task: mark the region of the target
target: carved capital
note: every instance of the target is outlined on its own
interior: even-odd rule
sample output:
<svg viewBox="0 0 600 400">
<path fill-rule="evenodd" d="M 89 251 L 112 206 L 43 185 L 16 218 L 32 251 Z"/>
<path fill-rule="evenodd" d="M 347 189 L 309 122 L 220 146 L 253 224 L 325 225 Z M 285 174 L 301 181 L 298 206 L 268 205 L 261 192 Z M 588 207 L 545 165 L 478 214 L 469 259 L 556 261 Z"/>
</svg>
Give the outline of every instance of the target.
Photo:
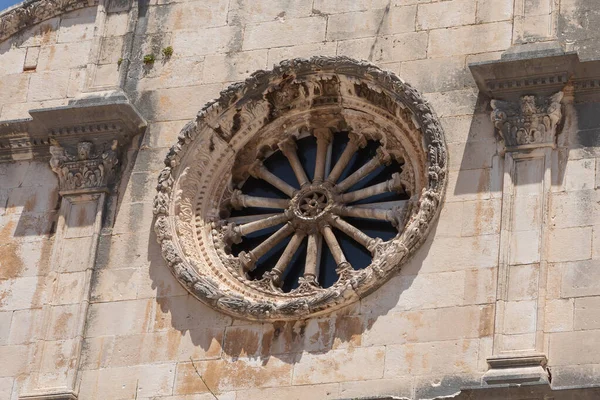
<svg viewBox="0 0 600 400">
<path fill-rule="evenodd" d="M 358 150 L 358 148 L 363 148 L 367 145 L 367 141 L 364 135 L 355 132 L 351 132 L 348 134 L 349 138 L 349 145 L 355 146 Z"/>
<path fill-rule="evenodd" d="M 59 181 L 59 188 L 61 193 L 80 193 L 100 191 L 107 191 L 110 184 L 113 183 L 116 169 L 118 165 L 118 141 L 114 140 L 102 149 L 97 150 L 92 142 L 84 141 L 78 143 L 76 149 L 65 149 L 56 142 L 50 147 L 51 158 L 50 165 L 53 171 L 58 175 Z"/>
<path fill-rule="evenodd" d="M 491 119 L 504 141 L 506 148 L 527 147 L 525 148 L 554 146 L 556 138 L 556 130 L 562 118 L 561 103 L 564 92 L 560 91 L 549 97 L 533 96 L 529 95 L 521 97 L 519 102 L 512 102 L 496 100 L 491 101 L 492 110 Z"/>
<path fill-rule="evenodd" d="M 332 134 L 330 129 L 326 128 L 317 128 L 313 130 L 313 136 L 315 136 L 317 140 L 317 142 L 322 141 L 323 141 L 327 144 L 331 143 L 332 138 Z"/>
</svg>

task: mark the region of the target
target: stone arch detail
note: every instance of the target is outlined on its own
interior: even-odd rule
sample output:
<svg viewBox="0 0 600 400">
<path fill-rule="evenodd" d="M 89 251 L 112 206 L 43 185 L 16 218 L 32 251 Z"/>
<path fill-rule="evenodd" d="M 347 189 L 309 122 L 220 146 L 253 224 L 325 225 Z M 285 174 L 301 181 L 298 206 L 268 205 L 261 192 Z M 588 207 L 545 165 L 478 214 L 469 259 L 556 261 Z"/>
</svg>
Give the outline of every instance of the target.
<svg viewBox="0 0 600 400">
<path fill-rule="evenodd" d="M 218 99 L 206 104 L 195 120 L 186 125 L 165 160 L 166 167 L 160 173 L 154 207 L 156 218 L 155 229 L 166 263 L 180 283 L 193 295 L 210 306 L 234 316 L 254 320 L 294 320 L 325 313 L 356 301 L 379 287 L 398 271 L 423 242 L 440 210 L 447 184 L 447 151 L 442 127 L 430 106 L 415 89 L 394 75 L 371 64 L 342 57 L 315 57 L 283 61 L 271 71 L 257 71 L 247 79 L 224 90 Z M 280 235 L 293 235 L 281 257 L 293 252 L 302 238 L 308 238 L 306 259 L 310 258 L 311 241 L 323 237 L 336 262 L 337 281 L 329 287 L 321 287 L 308 264 L 293 291 L 281 291 L 281 277 L 287 265 L 279 263 L 260 278 L 249 279 L 257 255 L 249 252 L 232 253 L 231 246 L 253 227 L 253 219 L 231 218 L 232 209 L 255 206 L 268 208 L 282 208 L 279 212 L 266 217 L 257 225 L 284 223 Z M 337 182 L 336 166 L 323 167 L 329 139 L 343 132 L 349 136 L 345 151 L 351 154 L 368 141 L 377 143 L 377 154 L 363 166 L 366 171 L 372 163 L 381 165 L 394 161 L 402 164 L 402 170 L 383 183 L 353 192 L 346 191 L 351 183 Z M 353 269 L 350 262 L 336 249 L 336 242 L 330 228 L 337 228 L 368 249 L 372 257 L 370 265 L 361 269 Z M 317 160 L 314 176 L 310 181 L 294 168 L 294 142 L 310 136 L 315 137 Z M 347 215 L 392 223 L 398 234 L 386 241 L 370 237 L 339 220 Z M 296 188 L 284 183 L 264 168 L 262 162 L 278 150 L 284 153 L 298 178 Z M 350 205 L 354 200 L 377 190 L 401 191 L 408 197 L 382 210 Z M 261 178 L 290 196 L 290 200 L 262 199 L 242 194 L 240 190 L 248 177 Z M 356 171 L 345 181 L 361 178 Z"/>
</svg>

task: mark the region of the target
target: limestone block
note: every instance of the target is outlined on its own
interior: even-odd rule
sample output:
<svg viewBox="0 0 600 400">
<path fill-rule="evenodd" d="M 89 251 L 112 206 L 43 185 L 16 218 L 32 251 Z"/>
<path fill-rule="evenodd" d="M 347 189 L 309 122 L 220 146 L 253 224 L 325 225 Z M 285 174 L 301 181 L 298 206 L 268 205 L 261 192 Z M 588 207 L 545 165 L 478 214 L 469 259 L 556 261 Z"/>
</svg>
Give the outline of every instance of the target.
<svg viewBox="0 0 600 400">
<path fill-rule="evenodd" d="M 592 259 L 596 259 L 600 258 L 600 226 L 596 224 L 593 228 L 592 250 Z"/>
<path fill-rule="evenodd" d="M 124 204 L 117 216 L 114 227 L 114 233 L 119 234 L 124 233 L 143 232 L 147 232 L 145 236 L 147 238 L 150 234 L 149 232 L 152 228 L 152 208 L 150 203 L 131 203 L 127 204 Z"/>
<path fill-rule="evenodd" d="M 454 28 L 434 30 L 430 32 L 430 39 L 429 44 L 428 57 L 438 57 L 467 54 L 505 50 L 511 45 L 512 33 L 512 22 L 498 22 L 488 24 L 467 26 Z M 472 40 L 475 36 L 479 40 Z"/>
<path fill-rule="evenodd" d="M 246 26 L 243 40 L 242 49 L 247 50 L 303 44 L 315 42 L 321 42 L 325 40 L 325 36 L 327 20 L 319 15 L 313 17 L 293 19 L 286 19 L 282 21 L 264 22 L 259 24 Z"/>
<path fill-rule="evenodd" d="M 0 75 L 18 74 L 22 72 L 24 66 L 27 49 L 23 48 L 15 48 L 11 49 L 7 48 L 2 48 L 5 46 L 0 46 Z"/>
<path fill-rule="evenodd" d="M 539 230 L 525 231 L 516 231 L 511 233 L 510 239 L 509 264 L 526 264 L 535 263 L 540 261 L 540 238 L 541 232 Z"/>
<path fill-rule="evenodd" d="M 557 332 L 549 334 L 549 365 L 559 365 L 592 364 L 598 362 L 598 354 L 597 350 L 600 345 L 600 330 L 587 330 L 585 331 Z"/>
<path fill-rule="evenodd" d="M 582 297 L 574 299 L 574 330 L 600 329 L 600 316 L 597 311 L 600 309 L 600 297 Z"/>
<path fill-rule="evenodd" d="M 267 68 L 267 50 L 257 50 L 255 51 L 247 51 L 236 53 L 231 55 L 225 54 L 206 56 L 204 65 L 203 76 L 203 82 L 207 83 L 230 82 L 243 80 L 256 70 Z"/>
<path fill-rule="evenodd" d="M 148 21 L 147 25 L 148 27 L 147 33 L 158 33 L 168 31 L 191 29 L 191 27 L 214 27 L 227 25 L 228 0 L 216 0 L 211 2 L 199 1 L 195 1 L 177 2 L 165 5 L 149 6 L 147 15 Z"/>
<path fill-rule="evenodd" d="M 463 217 L 461 223 L 461 230 L 460 232 L 462 236 L 476 236 L 500 233 L 501 201 L 498 199 L 484 200 L 466 201 L 462 204 L 462 210 L 461 214 Z"/>
<path fill-rule="evenodd" d="M 115 87 L 119 85 L 119 66 L 115 63 L 111 64 L 98 65 L 94 67 L 95 71 L 94 70 L 93 86 L 98 87 Z"/>
<path fill-rule="evenodd" d="M 565 228 L 594 225 L 600 221 L 600 206 L 598 202 L 600 198 L 595 190 L 576 190 L 574 191 L 552 193 L 550 197 L 549 206 L 550 218 L 552 222 L 552 226 L 558 228 Z"/>
<path fill-rule="evenodd" d="M 27 174 L 26 175 L 23 182 L 23 186 L 47 186 L 58 187 L 58 179 L 56 175 L 45 161 L 30 161 L 28 164 Z"/>
<path fill-rule="evenodd" d="M 536 328 L 537 310 L 537 300 L 529 300 L 527 301 L 506 301 L 504 304 L 504 328 L 503 333 L 511 335 L 521 334 L 534 332 Z"/>
<path fill-rule="evenodd" d="M 340 41 L 338 44 L 338 54 L 347 56 L 358 59 L 365 59 L 380 63 L 387 63 L 421 59 L 426 58 L 427 46 L 427 34 L 423 32 L 410 32 L 393 35 L 388 35 L 379 37 L 375 40 L 372 38 L 365 38 Z"/>
<path fill-rule="evenodd" d="M 333 350 L 327 353 L 323 354 L 304 353 L 294 366 L 293 385 L 300 385 L 322 383 L 377 379 L 382 378 L 384 370 L 385 347 L 380 347 L 360 348 L 356 348 L 352 351 L 340 350 Z"/>
<path fill-rule="evenodd" d="M 113 336 L 99 336 L 101 337 L 89 338 L 85 338 L 82 345 L 81 358 L 81 370 L 91 370 L 103 368 L 106 368 L 112 355 L 114 347 L 115 337 Z"/>
<path fill-rule="evenodd" d="M 112 36 L 110 37 L 105 37 L 101 38 L 100 51 L 98 62 L 100 64 L 106 64 L 117 63 L 122 56 L 123 46 L 125 36 Z"/>
<path fill-rule="evenodd" d="M 71 68 L 84 67 L 87 63 L 91 45 L 91 40 L 84 41 L 69 43 L 57 44 L 50 46 L 42 46 L 40 52 L 38 63 L 38 71 L 53 70 L 67 70 Z"/>
<path fill-rule="evenodd" d="M 31 74 L 21 74 L 0 75 L 0 85 L 3 89 L 0 93 L 0 106 L 12 103 L 25 102 L 27 98 L 27 91 Z"/>
<path fill-rule="evenodd" d="M 273 327 L 265 324 L 257 324 L 246 326 L 234 326 L 226 328 L 223 343 L 223 355 L 234 360 L 240 357 L 249 357 L 253 358 L 262 357 L 268 357 L 270 352 L 271 342 L 274 336 Z"/>
<path fill-rule="evenodd" d="M 174 54 L 168 61 L 156 63 L 143 79 L 139 81 L 138 89 L 143 91 L 186 86 L 198 85 L 203 83 L 203 75 L 205 64 L 204 58 L 198 57 L 180 57 Z"/>
<path fill-rule="evenodd" d="M 474 339 L 458 340 L 423 343 L 414 343 L 386 346 L 386 355 L 385 378 L 432 374 L 455 374 L 477 372 L 479 339 Z"/>
<path fill-rule="evenodd" d="M 528 265 L 510 265 L 508 275 L 508 288 L 507 299 L 512 301 L 531 300 L 536 299 L 538 295 L 539 275 L 539 264 L 530 264 Z"/>
<path fill-rule="evenodd" d="M 414 61 L 404 62 L 402 66 L 401 74 L 402 78 L 409 82 L 423 93 L 440 92 L 463 89 L 465 85 L 465 78 L 468 73 L 465 66 L 465 56 L 455 56 L 453 57 L 447 57 Z M 447 3 L 432 3 L 432 5 L 442 5 Z"/>
<path fill-rule="evenodd" d="M 75 337 L 77 332 L 78 326 L 77 328 L 80 306 L 80 304 L 70 304 L 68 305 L 52 306 L 51 309 L 47 335 L 44 337 L 49 340 L 56 340 L 67 339 Z"/>
<path fill-rule="evenodd" d="M 365 11 L 331 15 L 328 19 L 327 30 L 327 40 L 339 40 L 374 36 L 378 34 L 382 35 L 386 35 L 409 32 L 415 31 L 415 24 L 416 6 L 408 7 L 396 7 L 388 9 L 371 10 Z"/>
<path fill-rule="evenodd" d="M 76 272 L 85 271 L 89 266 L 88 262 L 90 255 L 88 251 L 82 252 L 81 249 L 89 249 L 92 245 L 92 238 L 88 237 L 65 239 L 63 241 L 63 245 L 60 264 L 57 268 L 57 272 Z"/>
<path fill-rule="evenodd" d="M 31 77 L 27 101 L 35 101 L 65 98 L 67 95 L 67 91 L 69 80 L 69 70 L 62 70 L 64 71 L 42 72 L 34 74 Z M 49 86 L 48 82 L 52 82 L 53 84 Z"/>
<path fill-rule="evenodd" d="M 513 12 L 513 2 L 509 2 L 492 0 L 477 0 L 477 14 L 476 23 L 484 23 L 502 21 L 511 19 Z"/>
<path fill-rule="evenodd" d="M 0 280 L 0 311 L 6 311 L 27 309 L 31 308 L 38 307 L 45 303 L 47 294 L 45 290 L 45 280 L 43 276 L 37 277 L 28 277 L 4 280 Z"/>
<path fill-rule="evenodd" d="M 178 134 L 188 121 L 187 119 L 178 121 L 158 122 L 149 124 L 144 135 L 144 145 L 153 148 L 163 148 L 172 146 L 172 144 L 176 142 Z"/>
<path fill-rule="evenodd" d="M 231 325 L 232 318 L 205 305 L 190 295 L 161 298 L 153 301 L 159 302 L 155 308 L 152 325 L 153 331 L 160 331 L 174 329 L 180 330 L 195 329 L 209 326 L 212 328 L 217 328 Z"/>
<path fill-rule="evenodd" d="M 71 98 L 75 97 L 79 94 L 84 90 L 84 86 L 85 80 L 87 76 L 86 70 L 87 69 L 83 68 L 70 69 L 70 74 L 69 83 L 67 91 L 67 97 Z"/>
<path fill-rule="evenodd" d="M 402 275 L 394 277 L 379 290 L 361 300 L 361 313 L 380 315 L 390 312 L 397 312 L 407 310 L 414 310 L 461 305 L 463 301 L 465 278 L 465 271 L 457 271 L 455 272 L 427 273 L 420 273 L 416 275 Z"/>
<path fill-rule="evenodd" d="M 595 171 L 596 167 L 595 163 L 596 159 L 582 159 L 578 160 L 568 160 L 565 173 L 565 181 L 564 186 L 566 191 L 583 190 L 595 189 Z"/>
<path fill-rule="evenodd" d="M 10 399 L 14 383 L 14 379 L 11 377 L 2 377 L 4 378 L 0 378 L 0 398 Z"/>
<path fill-rule="evenodd" d="M 276 20 L 277 19 L 298 18 L 311 16 L 313 7 L 311 3 L 303 0 L 264 0 L 255 2 L 238 2 L 230 3 L 229 16 L 229 20 L 237 20 L 243 23 L 249 24 Z"/>
<path fill-rule="evenodd" d="M 131 300 L 137 297 L 138 270 L 133 268 L 126 268 L 124 269 L 108 269 L 95 272 L 93 276 L 93 283 L 91 294 L 91 300 L 97 302 L 127 300 Z"/>
<path fill-rule="evenodd" d="M 464 25 L 475 24 L 476 0 L 452 0 L 445 2 L 439 2 L 419 5 L 417 17 L 417 30 L 426 30 Z"/>
<path fill-rule="evenodd" d="M 571 262 L 557 265 L 562 273 L 561 286 L 561 297 L 578 297 L 600 295 L 600 269 L 597 261 L 588 260 L 588 261 Z"/>
<path fill-rule="evenodd" d="M 478 269 L 465 270 L 465 279 L 464 304 L 488 304 L 494 302 L 496 295 L 497 273 L 496 268 Z"/>
<path fill-rule="evenodd" d="M 274 388 L 269 388 L 242 390 L 235 392 L 236 396 L 234 400 L 274 399 L 298 400 L 313 399 L 335 399 L 339 398 L 339 384 L 333 383 L 329 384 L 302 386 L 294 386 Z M 219 394 L 219 398 L 223 398 L 223 394 Z"/>
<path fill-rule="evenodd" d="M 4 345 L 8 343 L 11 326 L 11 322 L 13 314 L 13 311 L 7 311 L 5 312 L 0 312 L 0 345 Z"/>
<path fill-rule="evenodd" d="M 466 115 L 472 115 L 474 111 L 477 100 L 477 91 L 472 89 L 465 89 L 461 90 L 457 90 L 437 93 L 428 93 L 423 96 L 430 102 L 438 117 L 442 117 Z"/>
<path fill-rule="evenodd" d="M 154 304 L 152 300 L 131 300 L 127 301 L 104 303 L 94 303 L 89 306 L 87 336 L 92 337 L 107 335 L 124 335 L 141 333 L 147 331 L 149 327 Z"/>
<path fill-rule="evenodd" d="M 8 191 L 7 209 L 7 213 L 21 214 L 24 213 L 43 213 L 54 209 L 56 206 L 58 198 L 58 192 L 56 187 L 52 186 L 22 186 L 24 187 L 13 188 Z"/>
<path fill-rule="evenodd" d="M 415 342 L 420 343 L 458 339 L 477 338 L 491 335 L 494 321 L 493 305 L 480 306 L 453 307 L 394 313 L 380 316 L 370 324 L 370 329 L 365 332 L 362 342 L 364 346 L 399 344 Z"/>
<path fill-rule="evenodd" d="M 463 224 L 463 204 L 458 202 L 454 202 L 452 203 L 446 203 L 442 209 L 434 233 L 435 237 L 445 236 L 456 237 L 461 236 L 461 230 L 457 228 Z"/>
<path fill-rule="evenodd" d="M 496 151 L 496 146 L 493 140 L 487 141 L 479 141 L 463 143 L 452 143 L 448 144 L 448 149 L 450 161 L 449 166 L 450 170 L 463 170 L 487 168 L 491 168 Z"/>
<path fill-rule="evenodd" d="M 591 258 L 592 227 L 585 227 L 581 228 L 575 228 L 555 229 L 550 231 L 547 247 L 548 255 L 548 261 L 553 262 L 570 261 L 585 260 Z"/>
<path fill-rule="evenodd" d="M 19 35 L 15 44 L 19 47 L 24 47 L 46 45 L 50 45 L 56 43 L 58 29 L 60 22 L 60 17 L 55 17 L 30 27 L 22 31 Z"/>
<path fill-rule="evenodd" d="M 85 399 L 96 400 L 109 398 L 113 399 L 140 398 L 155 396 L 167 395 L 171 394 L 175 377 L 176 367 L 174 363 L 165 363 L 132 367 L 110 368 L 95 370 L 88 370 L 83 372 L 82 379 L 80 397 Z"/>
<path fill-rule="evenodd" d="M 105 362 L 107 366 L 114 367 L 172 361 L 189 361 L 190 357 L 196 360 L 205 360 L 218 358 L 221 353 L 221 345 L 224 335 L 224 329 L 201 328 L 181 332 L 173 329 L 168 331 L 115 337 L 111 351 Z"/>
<path fill-rule="evenodd" d="M 273 356 L 265 360 L 241 358 L 234 362 L 222 360 L 196 361 L 177 364 L 177 373 L 172 393 L 180 395 L 209 392 L 208 388 L 214 392 L 221 392 L 233 390 L 288 386 L 290 385 L 292 374 L 292 367 L 291 360 L 284 361 Z"/>
<path fill-rule="evenodd" d="M 94 34 L 95 21 L 97 12 L 97 7 L 89 7 L 70 12 L 62 15 L 60 25 L 58 29 L 57 43 L 75 42 L 78 42 L 92 39 Z"/>
<path fill-rule="evenodd" d="M 23 345 L 9 345 L 5 346 L 0 346 L 0 360 L 5 361 L 0 364 L 0 378 L 5 377 L 14 377 L 24 373 L 27 371 L 29 364 L 29 358 L 33 350 L 33 346 Z M 10 363 L 6 361 L 10 359 Z"/>
<path fill-rule="evenodd" d="M 140 109 L 151 113 L 153 121 L 165 121 L 186 119 L 191 120 L 206 102 L 217 96 L 222 87 L 220 84 L 212 84 L 208 85 L 192 86 L 170 88 L 143 92 L 140 99 L 139 105 Z"/>
<path fill-rule="evenodd" d="M 129 24 L 128 26 L 129 15 L 125 12 L 120 13 L 111 13 L 106 16 L 105 24 L 104 37 L 116 37 L 125 35 L 128 31 Z"/>
<path fill-rule="evenodd" d="M 172 36 L 172 45 L 175 51 L 180 55 L 184 57 L 195 57 L 203 55 L 229 52 L 239 48 L 239 33 L 235 26 L 223 26 L 212 28 L 202 29 L 191 31 L 175 31 Z M 211 38 L 211 40 L 204 40 L 198 41 L 199 37 Z"/>
<path fill-rule="evenodd" d="M 315 43 L 301 44 L 293 46 L 273 48 L 269 49 L 268 54 L 267 66 L 269 67 L 280 62 L 280 61 L 296 57 L 307 58 L 318 55 L 329 56 L 335 56 L 338 44 L 335 42 L 323 42 L 321 43 Z"/>
<path fill-rule="evenodd" d="M 314 2 L 313 9 L 315 13 L 333 14 L 338 13 L 344 13 L 369 10 L 378 9 L 382 9 L 388 6 L 389 1 L 383 0 L 358 0 L 354 1 L 336 0 L 315 0 Z"/>
<path fill-rule="evenodd" d="M 574 303 L 573 299 L 555 299 L 553 300 L 547 300 L 545 306 L 545 311 L 544 332 L 561 332 L 573 330 L 574 316 Z"/>
<path fill-rule="evenodd" d="M 41 307 L 36 309 L 26 309 L 14 311 L 11 323 L 8 344 L 15 345 L 33 343 L 37 340 L 42 337 L 43 333 L 43 315 Z"/>
</svg>

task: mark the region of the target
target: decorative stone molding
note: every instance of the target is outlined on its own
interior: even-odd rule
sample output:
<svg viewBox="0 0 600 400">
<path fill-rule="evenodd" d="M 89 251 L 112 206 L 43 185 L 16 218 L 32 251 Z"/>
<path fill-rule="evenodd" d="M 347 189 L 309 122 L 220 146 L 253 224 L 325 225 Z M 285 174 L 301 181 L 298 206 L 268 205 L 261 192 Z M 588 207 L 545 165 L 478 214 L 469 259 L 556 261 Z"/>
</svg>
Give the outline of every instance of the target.
<svg viewBox="0 0 600 400">
<path fill-rule="evenodd" d="M 50 147 L 51 158 L 50 163 L 51 168 L 59 176 L 59 187 L 61 194 L 76 192 L 88 192 L 101 190 L 107 190 L 109 184 L 113 183 L 115 172 L 118 162 L 118 140 L 113 140 L 109 147 L 101 151 L 96 151 L 92 142 L 84 141 L 78 143 L 76 153 L 71 153 L 57 143 Z"/>
<path fill-rule="evenodd" d="M 491 118 L 494 124 L 504 141 L 506 148 L 521 147 L 539 147 L 555 145 L 557 127 L 562 118 L 561 103 L 563 92 L 558 92 L 549 97 L 531 96 L 522 96 L 519 103 L 496 100 L 491 100 L 492 113 Z"/>
<path fill-rule="evenodd" d="M 42 22 L 64 13 L 87 7 L 97 6 L 100 0 L 38 0 L 28 1 L 26 0 L 20 4 L 7 10 L 0 14 L 0 43 L 16 33 L 26 28 Z"/>
<path fill-rule="evenodd" d="M 423 242 L 440 209 L 447 183 L 447 154 L 443 131 L 433 111 L 417 91 L 394 75 L 370 64 L 343 57 L 286 60 L 270 71 L 257 71 L 244 82 L 232 85 L 201 110 L 196 120 L 186 125 L 165 160 L 166 166 L 159 177 L 154 209 L 156 215 L 155 230 L 168 266 L 179 281 L 191 294 L 212 307 L 237 317 L 255 320 L 290 320 L 321 314 L 351 303 L 378 288 L 392 276 Z M 342 231 L 372 254 L 372 261 L 366 268 L 355 270 L 339 245 L 332 229 Z M 366 218 L 395 226 L 398 234 L 389 241 L 370 237 L 347 221 L 346 217 Z M 281 287 L 293 255 L 303 241 L 306 241 L 306 261 L 295 288 L 285 292 Z M 338 279 L 331 287 L 322 287 L 319 280 L 320 250 L 328 248 L 335 262 Z M 308 176 L 300 161 L 298 141 L 312 136 L 316 142 L 315 177 Z M 390 175 L 387 181 L 355 190 L 353 186 L 378 168 L 393 163 L 401 166 L 401 172 Z M 245 183 L 249 176 L 263 180 L 282 193 L 282 198 L 261 197 L 245 194 Z M 264 228 L 277 228 L 274 233 L 257 246 L 235 255 L 231 248 L 250 234 Z M 291 237 L 280 258 L 261 275 L 252 277 L 258 261 L 286 237 Z M 377 151 L 368 162 L 347 176 L 342 174 L 353 155 L 365 147 L 368 142 L 377 146 Z M 288 164 L 296 183 L 287 182 L 265 166 L 270 156 L 278 153 Z M 357 206 L 349 203 L 388 191 L 404 196 L 406 200 Z M 333 139 L 347 134 L 350 140 L 334 165 L 329 161 Z M 265 207 L 277 210 L 270 214 L 232 216 L 236 211 L 247 207 Z"/>
<path fill-rule="evenodd" d="M 90 98 L 72 102 L 67 106 L 43 109 L 30 110 L 31 119 L 0 122 L 0 162 L 7 162 L 32 159 L 47 159 L 52 156 L 50 146 L 61 147 L 67 150 L 63 162 L 68 160 L 69 156 L 77 153 L 78 144 L 82 142 L 90 142 L 97 151 L 104 152 L 109 150 L 115 140 L 119 148 L 129 143 L 132 137 L 142 132 L 146 125 L 145 120 L 121 93 L 99 98 Z M 61 150 L 55 147 L 56 157 L 59 157 Z"/>
</svg>

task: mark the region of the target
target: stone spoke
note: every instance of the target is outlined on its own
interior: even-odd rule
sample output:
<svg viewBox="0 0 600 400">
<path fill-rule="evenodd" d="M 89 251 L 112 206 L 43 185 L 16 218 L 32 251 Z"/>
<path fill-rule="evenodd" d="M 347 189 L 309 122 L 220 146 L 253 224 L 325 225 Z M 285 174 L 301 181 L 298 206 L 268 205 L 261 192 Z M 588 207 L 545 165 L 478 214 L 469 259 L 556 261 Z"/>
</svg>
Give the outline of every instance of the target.
<svg viewBox="0 0 600 400">
<path fill-rule="evenodd" d="M 288 214 L 283 213 L 270 216 L 262 219 L 237 226 L 234 228 L 240 235 L 245 236 L 251 233 L 264 229 L 269 228 L 288 221 L 289 219 Z"/>
<path fill-rule="evenodd" d="M 326 243 L 330 250 L 337 265 L 337 269 L 346 268 L 348 263 L 348 262 L 330 226 L 326 225 L 320 228 Z"/>
<path fill-rule="evenodd" d="M 260 214 L 250 215 L 231 217 L 227 218 L 226 221 L 228 223 L 233 223 L 237 225 L 245 224 L 251 222 L 278 215 L 281 215 L 278 213 L 268 213 L 264 214 Z"/>
<path fill-rule="evenodd" d="M 388 221 L 392 223 L 395 227 L 404 213 L 405 206 L 395 207 L 391 209 L 384 209 L 373 207 L 371 208 L 363 206 L 340 206 L 335 209 L 338 215 L 343 216 L 368 219 Z"/>
<path fill-rule="evenodd" d="M 289 267 L 291 260 L 301 243 L 305 235 L 304 233 L 300 232 L 296 232 L 286 247 L 283 253 L 273 268 L 268 274 L 272 276 L 273 280 L 276 285 L 281 285 L 281 277 Z"/>
<path fill-rule="evenodd" d="M 391 162 L 391 158 L 389 154 L 384 150 L 381 147 L 377 149 L 377 155 L 341 182 L 335 186 L 339 193 L 343 193 L 356 183 L 363 179 L 380 166 L 383 165 L 387 165 Z"/>
<path fill-rule="evenodd" d="M 320 265 L 323 237 L 318 233 L 314 233 L 309 235 L 308 239 L 306 260 L 305 265 L 304 273 L 303 275 L 307 280 L 316 282 L 319 276 Z"/>
<path fill-rule="evenodd" d="M 314 176 L 313 183 L 319 183 L 323 182 L 325 176 L 328 150 L 329 145 L 332 141 L 332 136 L 331 131 L 327 128 L 320 129 L 315 129 L 313 133 L 317 140 L 317 150 L 315 166 L 315 172 Z"/>
<path fill-rule="evenodd" d="M 291 137 L 279 143 L 278 146 L 282 152 L 288 160 L 301 187 L 302 186 L 310 182 L 299 159 L 296 151 L 297 147 L 296 143 L 294 139 Z"/>
<path fill-rule="evenodd" d="M 403 189 L 403 187 L 400 176 L 400 172 L 392 174 L 392 178 L 387 181 L 374 185 L 352 192 L 344 194 L 340 197 L 341 201 L 345 203 L 349 203 L 357 201 L 371 197 L 380 194 L 392 192 L 397 192 Z"/>
<path fill-rule="evenodd" d="M 235 190 L 231 198 L 231 205 L 236 209 L 240 209 L 250 207 L 267 208 L 284 209 L 289 208 L 290 200 L 286 199 L 282 199 L 259 197 L 251 196 L 242 194 L 241 190 Z"/>
<path fill-rule="evenodd" d="M 248 271 L 254 269 L 257 261 L 263 256 L 294 231 L 293 226 L 289 223 L 288 223 L 274 233 L 254 249 L 248 252 L 243 251 L 239 253 L 239 258 L 245 270 Z"/>
<path fill-rule="evenodd" d="M 267 182 L 284 193 L 290 197 L 293 197 L 294 193 L 297 189 L 293 187 L 286 182 L 269 171 L 263 164 L 261 160 L 256 160 L 254 164 L 250 167 L 249 172 L 253 177 L 261 179 Z"/>
<path fill-rule="evenodd" d="M 345 221 L 338 216 L 332 216 L 331 221 L 332 225 L 337 228 L 360 244 L 372 253 L 373 253 L 376 246 L 380 240 L 370 237 L 354 226 Z"/>
<path fill-rule="evenodd" d="M 328 176 L 326 180 L 331 183 L 335 184 L 339 178 L 349 162 L 358 149 L 366 146 L 366 141 L 364 136 L 354 133 L 350 133 L 349 136 L 350 138 L 342 154 Z"/>
</svg>

